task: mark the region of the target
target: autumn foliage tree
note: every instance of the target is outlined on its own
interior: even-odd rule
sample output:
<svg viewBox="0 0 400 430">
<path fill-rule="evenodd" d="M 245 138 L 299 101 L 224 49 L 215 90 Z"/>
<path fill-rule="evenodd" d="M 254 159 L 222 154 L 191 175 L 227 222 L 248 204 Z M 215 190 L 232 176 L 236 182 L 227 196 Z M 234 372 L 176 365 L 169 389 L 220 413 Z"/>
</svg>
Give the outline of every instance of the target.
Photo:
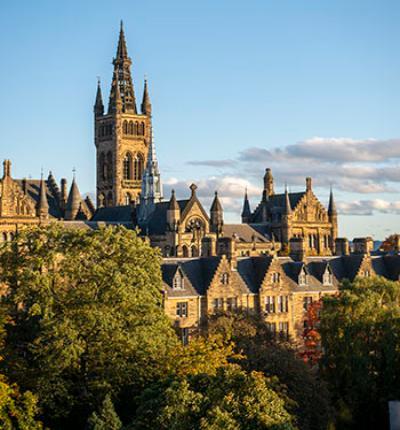
<svg viewBox="0 0 400 430">
<path fill-rule="evenodd" d="M 322 301 L 321 300 L 315 301 L 309 304 L 307 308 L 305 322 L 306 322 L 303 333 L 303 338 L 304 346 L 300 349 L 299 355 L 303 360 L 306 363 L 312 366 L 316 365 L 320 359 L 322 355 L 321 340 L 321 336 L 319 332 L 320 318 L 320 313 L 322 305 Z"/>
</svg>

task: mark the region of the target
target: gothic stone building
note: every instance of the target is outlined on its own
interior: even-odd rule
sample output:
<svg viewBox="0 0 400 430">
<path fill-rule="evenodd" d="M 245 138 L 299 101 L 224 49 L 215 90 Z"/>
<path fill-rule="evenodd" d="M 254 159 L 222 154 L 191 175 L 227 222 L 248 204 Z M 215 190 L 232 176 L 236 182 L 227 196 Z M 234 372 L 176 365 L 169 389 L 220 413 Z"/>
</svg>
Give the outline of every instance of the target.
<svg viewBox="0 0 400 430">
<path fill-rule="evenodd" d="M 186 199 L 177 199 L 173 190 L 168 201 L 163 199 L 161 179 L 152 132 L 152 109 L 147 82 L 145 81 L 140 113 L 137 108 L 134 87 L 130 69 L 132 62 L 128 55 L 124 32 L 121 24 L 107 111 L 104 106 L 99 81 L 94 108 L 94 128 L 96 155 L 96 192 L 97 210 L 89 198 L 83 200 L 74 177 L 69 192 L 65 178 L 58 185 L 52 173 L 45 179 L 16 179 L 12 177 L 10 160 L 5 160 L 3 177 L 0 181 L 0 239 L 7 242 L 23 226 L 35 225 L 56 221 L 73 228 L 98 228 L 99 224 L 121 224 L 129 228 L 138 228 L 152 245 L 160 248 L 164 257 L 162 267 L 164 302 L 166 312 L 186 340 L 197 329 L 210 313 L 220 310 L 233 311 L 240 308 L 261 314 L 273 332 L 299 341 L 304 327 L 305 313 L 308 304 L 327 294 L 336 294 L 341 280 L 364 276 L 381 275 L 393 280 L 400 280 L 400 256 L 371 256 L 372 239 L 354 239 L 352 255 L 347 239 L 338 238 L 338 218 L 332 191 L 330 197 L 328 208 L 324 207 L 313 192 L 311 178 L 306 178 L 306 191 L 275 193 L 272 172 L 266 168 L 261 201 L 252 213 L 246 193 L 243 207 L 241 224 L 225 224 L 223 210 L 217 191 L 208 213 L 196 195 L 196 184 L 190 185 L 190 196 Z"/>
</svg>

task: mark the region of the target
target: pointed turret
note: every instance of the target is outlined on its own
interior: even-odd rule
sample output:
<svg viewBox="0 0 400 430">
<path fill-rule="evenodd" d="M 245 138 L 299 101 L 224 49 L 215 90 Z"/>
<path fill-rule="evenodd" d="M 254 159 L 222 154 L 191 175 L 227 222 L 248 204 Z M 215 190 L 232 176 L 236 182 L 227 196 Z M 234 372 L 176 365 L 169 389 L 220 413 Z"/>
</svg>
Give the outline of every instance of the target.
<svg viewBox="0 0 400 430">
<path fill-rule="evenodd" d="M 95 116 L 102 116 L 104 113 L 104 106 L 102 98 L 101 86 L 100 79 L 98 79 L 97 90 L 96 94 L 96 98 L 94 108 L 94 112 Z"/>
<path fill-rule="evenodd" d="M 289 195 L 287 187 L 285 189 L 285 198 L 283 211 L 283 215 L 289 216 L 290 214 L 291 216 L 292 210 Z"/>
<path fill-rule="evenodd" d="M 250 205 L 247 192 L 247 188 L 246 187 L 243 205 L 242 214 L 241 212 L 242 223 L 250 223 L 251 213 Z"/>
<path fill-rule="evenodd" d="M 173 189 L 171 192 L 171 196 L 169 202 L 167 212 L 167 223 L 170 231 L 177 231 L 180 218 L 180 208 L 175 196 L 175 192 Z"/>
<path fill-rule="evenodd" d="M 173 189 L 172 188 L 171 195 L 168 206 L 168 210 L 180 210 L 179 206 L 177 202 L 175 194 L 175 190 Z"/>
<path fill-rule="evenodd" d="M 148 88 L 148 84 L 147 79 L 145 79 L 144 86 L 143 98 L 141 106 L 141 110 L 142 114 L 151 116 L 152 111 L 152 107 L 149 94 Z"/>
<path fill-rule="evenodd" d="M 210 226 L 212 231 L 217 233 L 218 234 L 221 232 L 223 224 L 223 209 L 221 204 L 219 200 L 217 191 L 215 191 L 215 196 L 210 209 L 210 222 L 211 222 Z"/>
<path fill-rule="evenodd" d="M 74 178 L 72 183 L 71 186 L 66 206 L 65 215 L 65 220 L 72 220 L 76 219 L 81 207 L 81 196 L 78 187 Z"/>
<path fill-rule="evenodd" d="M 128 55 L 123 27 L 121 23 L 117 53 L 113 61 L 114 69 L 113 79 L 111 89 L 109 102 L 108 113 L 112 113 L 116 111 L 118 100 L 118 92 L 120 95 L 123 113 L 124 112 L 137 114 L 134 90 L 130 69 L 132 62 Z"/>
<path fill-rule="evenodd" d="M 329 217 L 336 216 L 337 214 L 336 204 L 334 199 L 332 187 L 331 186 L 330 193 L 328 209 L 328 213 Z"/>
<path fill-rule="evenodd" d="M 48 218 L 49 210 L 49 206 L 47 198 L 46 187 L 46 185 L 42 175 L 40 184 L 39 199 L 36 208 L 37 212 L 37 216 L 41 218 L 41 219 L 45 219 Z"/>
</svg>

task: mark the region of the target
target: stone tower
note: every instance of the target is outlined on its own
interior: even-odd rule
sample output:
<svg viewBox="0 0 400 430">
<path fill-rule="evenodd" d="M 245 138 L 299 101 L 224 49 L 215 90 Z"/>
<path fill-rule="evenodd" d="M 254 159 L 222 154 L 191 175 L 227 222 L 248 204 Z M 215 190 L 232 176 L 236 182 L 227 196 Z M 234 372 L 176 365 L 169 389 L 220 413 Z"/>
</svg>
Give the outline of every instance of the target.
<svg viewBox="0 0 400 430">
<path fill-rule="evenodd" d="M 105 113 L 102 97 L 100 82 L 98 84 L 96 99 L 94 107 L 96 159 L 97 169 L 96 177 L 97 197 L 97 207 L 127 205 L 139 199 L 141 190 L 144 169 L 146 165 L 151 134 L 151 104 L 146 83 L 140 113 L 137 109 L 134 88 L 130 69 L 132 62 L 128 55 L 123 26 L 121 22 L 118 46 L 116 56 L 113 60 L 114 69 L 108 107 Z"/>
</svg>

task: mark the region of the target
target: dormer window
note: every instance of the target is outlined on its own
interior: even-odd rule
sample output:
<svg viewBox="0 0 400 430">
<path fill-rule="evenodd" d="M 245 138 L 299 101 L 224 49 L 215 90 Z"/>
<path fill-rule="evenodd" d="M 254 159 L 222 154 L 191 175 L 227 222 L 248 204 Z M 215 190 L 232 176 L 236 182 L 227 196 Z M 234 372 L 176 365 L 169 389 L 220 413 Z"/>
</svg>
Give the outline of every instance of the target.
<svg viewBox="0 0 400 430">
<path fill-rule="evenodd" d="M 333 285 L 333 275 L 328 266 L 324 274 L 323 275 L 323 285 L 329 286 L 327 285 Z"/>
<path fill-rule="evenodd" d="M 276 272 L 272 273 L 271 277 L 272 283 L 279 283 L 280 281 L 280 274 L 279 272 Z"/>
<path fill-rule="evenodd" d="M 366 277 L 371 277 L 371 272 L 369 270 L 365 270 L 364 275 Z"/>
<path fill-rule="evenodd" d="M 306 272 L 303 267 L 300 273 L 298 278 L 298 282 L 299 286 L 306 286 L 307 284 L 307 277 L 308 277 Z"/>
<path fill-rule="evenodd" d="M 183 290 L 184 288 L 184 278 L 182 274 L 183 273 L 177 272 L 173 280 L 173 289 L 176 290 Z"/>
<path fill-rule="evenodd" d="M 229 274 L 226 272 L 222 273 L 222 274 L 220 278 L 220 280 L 223 285 L 227 285 L 229 282 Z"/>
</svg>

